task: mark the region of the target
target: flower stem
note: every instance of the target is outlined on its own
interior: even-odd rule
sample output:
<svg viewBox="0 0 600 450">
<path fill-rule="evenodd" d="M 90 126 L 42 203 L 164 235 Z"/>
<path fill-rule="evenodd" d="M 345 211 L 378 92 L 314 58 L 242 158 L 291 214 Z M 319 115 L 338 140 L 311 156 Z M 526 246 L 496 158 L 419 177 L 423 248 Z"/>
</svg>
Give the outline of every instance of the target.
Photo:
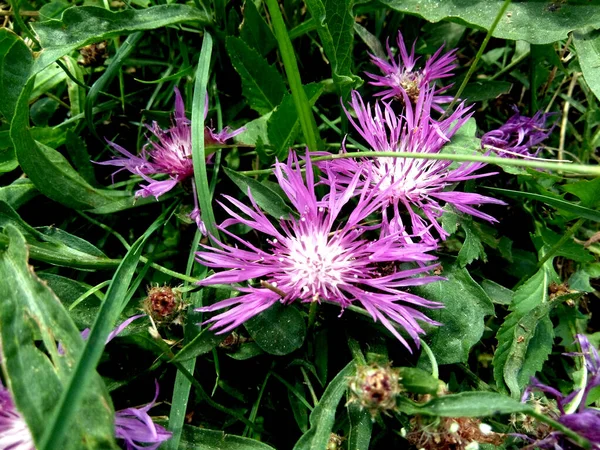
<svg viewBox="0 0 600 450">
<path fill-rule="evenodd" d="M 437 362 L 435 357 L 431 349 L 430 348 L 423 339 L 419 339 L 422 347 L 429 359 L 432 367 L 432 377 L 439 379 L 439 370 Z"/>
<path fill-rule="evenodd" d="M 297 62 L 292 44 L 285 25 L 277 0 L 266 0 L 265 3 L 270 14 L 275 34 L 278 44 L 286 74 L 302 130 L 307 145 L 310 151 L 317 151 L 317 138 L 318 134 L 315 121 L 311 111 L 311 107 L 306 94 L 302 85 Z"/>
<path fill-rule="evenodd" d="M 524 167 L 547 170 L 561 171 L 593 176 L 600 176 L 600 166 L 577 164 L 565 164 L 565 162 L 556 162 L 524 160 L 480 155 L 448 154 L 436 154 L 405 152 L 360 151 L 362 152 L 352 152 L 314 157 L 310 158 L 312 162 L 327 161 L 349 158 L 362 158 L 385 157 L 443 160 L 465 162 L 482 162 L 488 164 L 493 164 L 501 166 Z M 248 171 L 241 171 L 237 173 L 248 176 L 271 173 L 273 168 Z M 300 161 L 301 166 L 305 164 L 305 161 Z"/>
<path fill-rule="evenodd" d="M 470 67 L 457 92 L 452 102 L 446 110 L 446 112 L 451 111 L 454 106 L 459 99 L 467 84 L 476 69 L 477 65 L 483 54 L 488 43 L 500 20 L 503 16 L 507 8 L 511 2 L 511 0 L 505 0 L 488 31 L 485 38 L 478 51 L 473 62 Z"/>
</svg>

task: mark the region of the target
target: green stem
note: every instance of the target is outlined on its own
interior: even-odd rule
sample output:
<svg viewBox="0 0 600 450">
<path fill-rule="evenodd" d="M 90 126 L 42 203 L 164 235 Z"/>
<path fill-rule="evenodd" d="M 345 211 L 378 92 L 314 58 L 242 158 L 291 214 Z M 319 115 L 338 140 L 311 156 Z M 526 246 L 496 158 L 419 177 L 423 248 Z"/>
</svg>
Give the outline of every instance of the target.
<svg viewBox="0 0 600 450">
<path fill-rule="evenodd" d="M 279 8 L 279 3 L 275 0 L 265 0 L 272 22 L 287 77 L 306 143 L 310 151 L 317 151 L 317 147 L 318 133 L 315 121 L 311 111 L 311 107 L 306 94 L 302 85 L 297 62 L 292 44 Z"/>
<path fill-rule="evenodd" d="M 574 225 L 570 227 L 556 243 L 544 254 L 537 264 L 536 269 L 540 269 L 544 264 L 549 259 L 554 256 L 559 249 L 569 240 L 578 229 L 582 226 L 586 219 L 581 217 Z"/>
<path fill-rule="evenodd" d="M 310 304 L 309 310 L 308 325 L 307 327 L 309 331 L 310 330 L 312 329 L 316 321 L 317 314 L 318 308 L 318 303 L 314 301 Z"/>
<path fill-rule="evenodd" d="M 509 63 L 509 64 L 489 78 L 489 81 L 492 81 L 503 75 L 511 70 L 518 65 L 530 55 L 530 51 L 527 51 Z"/>
<path fill-rule="evenodd" d="M 423 339 L 420 339 L 421 345 L 422 347 L 429 359 L 432 367 L 432 376 L 437 379 L 439 379 L 439 370 L 437 362 L 435 357 L 431 349 L 430 348 Z"/>
<path fill-rule="evenodd" d="M 452 102 L 446 110 L 446 112 L 451 111 L 463 92 L 469 80 L 475 71 L 478 63 L 482 56 L 488 43 L 500 20 L 503 16 L 507 8 L 511 2 L 511 0 L 505 0 L 502 6 L 498 12 L 483 41 L 476 55 L 475 59 L 471 65 L 456 94 Z"/>
<path fill-rule="evenodd" d="M 600 176 L 600 166 L 585 165 L 579 164 L 566 164 L 562 162 L 534 161 L 480 155 L 448 154 L 438 154 L 403 152 L 360 151 L 362 152 L 351 152 L 310 158 L 312 162 L 338 160 L 336 159 L 355 158 L 390 157 L 455 161 L 460 162 L 480 162 L 502 166 L 525 167 L 539 169 L 570 172 L 585 175 Z M 248 171 L 241 171 L 237 173 L 249 176 L 263 174 L 268 174 L 272 172 L 272 168 Z M 300 164 L 304 165 L 306 161 L 301 161 Z"/>
<path fill-rule="evenodd" d="M 588 440 L 581 436 L 577 433 L 559 422 L 552 419 L 547 415 L 537 411 L 533 408 L 527 412 L 527 414 L 537 419 L 538 421 L 543 422 L 549 425 L 553 428 L 559 431 L 569 438 L 572 441 L 582 448 L 586 450 L 591 450 L 591 444 Z"/>
</svg>

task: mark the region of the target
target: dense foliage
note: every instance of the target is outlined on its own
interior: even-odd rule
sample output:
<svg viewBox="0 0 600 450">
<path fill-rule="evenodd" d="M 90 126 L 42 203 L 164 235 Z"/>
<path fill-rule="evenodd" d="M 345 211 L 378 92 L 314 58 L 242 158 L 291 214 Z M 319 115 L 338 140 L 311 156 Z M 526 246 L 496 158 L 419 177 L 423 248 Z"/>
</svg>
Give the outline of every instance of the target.
<svg viewBox="0 0 600 450">
<path fill-rule="evenodd" d="M 1 8 L 0 61 L 0 449 L 342 449 L 600 448 L 600 362 L 597 324 L 600 241 L 600 107 L 600 6 L 595 1 L 425 0 L 288 0 L 204 1 L 12 0 Z"/>
</svg>

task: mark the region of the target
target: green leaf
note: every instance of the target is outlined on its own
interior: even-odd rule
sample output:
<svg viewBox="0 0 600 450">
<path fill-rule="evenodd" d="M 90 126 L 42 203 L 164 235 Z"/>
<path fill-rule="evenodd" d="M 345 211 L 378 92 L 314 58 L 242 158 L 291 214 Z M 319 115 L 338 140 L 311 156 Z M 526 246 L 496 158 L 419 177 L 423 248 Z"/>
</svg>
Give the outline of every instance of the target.
<svg viewBox="0 0 600 450">
<path fill-rule="evenodd" d="M 357 22 L 354 22 L 354 29 L 358 36 L 360 37 L 370 50 L 372 54 L 382 59 L 386 59 L 387 55 L 379 39 L 371 33 L 364 27 Z"/>
<path fill-rule="evenodd" d="M 6 186 L 0 187 L 0 202 L 4 202 L 11 206 L 14 209 L 18 209 L 19 207 L 38 195 L 38 191 L 30 180 L 26 178 L 20 178 Z"/>
<path fill-rule="evenodd" d="M 600 177 L 589 181 L 585 180 L 560 186 L 565 191 L 575 195 L 581 200 L 581 205 L 590 208 L 598 208 L 600 205 Z"/>
<path fill-rule="evenodd" d="M 19 96 L 28 79 L 31 66 L 33 62 L 33 57 L 30 50 L 18 36 L 6 28 L 0 29 L 0 111 L 9 122 L 13 116 Z"/>
<path fill-rule="evenodd" d="M 461 267 L 464 267 L 477 259 L 480 259 L 485 262 L 487 258 L 485 251 L 480 238 L 474 228 L 475 224 L 470 216 L 463 215 L 459 220 L 461 226 L 465 232 L 465 239 L 458 254 L 457 261 Z"/>
<path fill-rule="evenodd" d="M 350 422 L 350 432 L 348 438 L 348 442 L 347 446 L 348 450 L 369 450 L 373 425 L 373 419 L 370 413 L 367 409 L 361 407 L 358 402 L 352 402 L 347 405 L 349 422 Z"/>
<path fill-rule="evenodd" d="M 199 22 L 202 26 L 211 22 L 208 16 L 204 11 L 195 7 L 181 4 L 158 5 L 145 9 L 127 9 L 116 12 L 112 12 L 102 7 L 90 6 L 77 6 L 66 9 L 63 13 L 60 20 L 48 20 L 31 25 L 36 33 L 42 47 L 42 51 L 36 65 L 44 67 L 52 62 L 78 48 L 116 36 L 139 31 L 166 27 L 184 22 Z"/>
<path fill-rule="evenodd" d="M 559 2 L 534 1 L 527 2 L 513 2 L 509 7 L 506 14 L 501 18 L 493 34 L 494 37 L 513 40 L 522 40 L 535 44 L 547 44 L 567 38 L 569 32 L 589 25 L 594 26 L 600 22 L 600 9 L 594 4 L 586 2 L 562 2 L 556 8 L 551 7 Z M 484 1 L 458 0 L 440 2 L 432 0 L 382 0 L 381 3 L 394 10 L 420 16 L 431 22 L 437 22 L 441 20 L 449 20 L 472 27 L 486 30 L 490 27 L 502 5 L 504 0 L 488 0 Z"/>
<path fill-rule="evenodd" d="M 410 367 L 399 367 L 398 369 L 400 384 L 405 391 L 416 394 L 422 394 L 437 395 L 444 390 L 444 383 L 438 379 L 434 377 L 428 372 L 418 368 Z"/>
<path fill-rule="evenodd" d="M 559 256 L 563 256 L 574 261 L 582 263 L 587 263 L 595 261 L 594 256 L 582 245 L 577 243 L 572 240 L 569 240 L 564 243 L 555 251 L 555 255 Z M 547 228 L 541 228 L 540 231 L 542 240 L 544 244 L 551 248 L 563 237 Z"/>
<path fill-rule="evenodd" d="M 481 283 L 482 288 L 483 288 L 490 298 L 495 304 L 508 305 L 512 303 L 514 296 L 514 292 L 511 290 L 493 281 L 485 279 Z"/>
<path fill-rule="evenodd" d="M 483 317 L 494 314 L 493 304 L 485 292 L 471 277 L 468 271 L 454 265 L 444 266 L 443 276 L 448 279 L 413 288 L 416 294 L 428 299 L 441 302 L 445 308 L 434 310 L 428 310 L 427 315 L 443 325 L 432 329 L 428 334 L 426 339 L 439 364 L 449 364 L 467 361 L 470 348 L 479 342 L 483 334 L 485 323 Z M 422 356 L 419 364 L 423 369 L 426 364 L 426 358 Z"/>
<path fill-rule="evenodd" d="M 260 14 L 253 0 L 248 0 L 244 2 L 244 18 L 240 30 L 240 36 L 245 43 L 250 47 L 258 51 L 262 56 L 266 56 L 278 44 L 272 31 Z"/>
<path fill-rule="evenodd" d="M 329 384 L 310 416 L 310 428 L 298 441 L 293 449 L 296 450 L 322 450 L 326 448 L 328 442 L 333 429 L 337 407 L 347 388 L 349 379 L 355 372 L 355 367 L 354 362 L 350 362 L 344 369 L 337 374 Z"/>
<path fill-rule="evenodd" d="M 490 81 L 482 80 L 468 83 L 461 96 L 462 99 L 466 99 L 470 102 L 475 102 L 497 98 L 498 96 L 509 93 L 512 87 L 512 83 L 504 81 Z"/>
<path fill-rule="evenodd" d="M 227 434 L 222 431 L 212 430 L 185 425 L 183 428 L 183 434 L 178 449 L 183 450 L 270 450 L 274 450 L 272 447 L 264 443 L 251 439 Z"/>
<path fill-rule="evenodd" d="M 553 340 L 552 324 L 548 317 L 551 307 L 548 298 L 549 275 L 546 268 L 542 268 L 518 289 L 515 291 L 513 301 L 510 307 L 511 312 L 506 318 L 497 333 L 498 347 L 493 359 L 494 375 L 498 388 L 503 391 L 510 390 L 512 396 L 516 398 L 520 395 L 521 388 L 529 382 L 529 377 L 539 370 L 551 351 Z"/>
<path fill-rule="evenodd" d="M 583 75 L 586 82 L 596 97 L 600 99 L 600 75 L 598 72 L 598 62 L 600 58 L 600 32 L 592 27 L 588 27 L 583 30 L 578 30 L 573 33 L 573 41 Z"/>
<path fill-rule="evenodd" d="M 269 142 L 274 148 L 274 154 L 280 160 L 284 160 L 287 156 L 290 148 L 294 143 L 300 129 L 300 123 L 296 108 L 291 94 L 286 94 L 281 103 L 272 114 L 267 123 L 267 127 Z M 323 91 L 323 85 L 319 83 L 312 83 L 303 87 L 310 105 L 313 106 Z"/>
<path fill-rule="evenodd" d="M 175 362 L 181 362 L 196 358 L 198 356 L 209 352 L 224 340 L 227 336 L 227 334 L 220 334 L 218 335 L 213 331 L 207 328 L 198 334 L 178 352 L 176 356 L 170 361 Z"/>
<path fill-rule="evenodd" d="M 232 170 L 225 167 L 224 170 L 227 175 L 247 196 L 249 191 L 256 202 L 264 211 L 278 220 L 282 218 L 286 218 L 293 214 L 292 210 L 276 192 L 254 179 L 240 174 Z"/>
<path fill-rule="evenodd" d="M 578 217 L 589 219 L 597 222 L 600 221 L 600 212 L 565 200 L 544 195 L 532 193 L 496 188 L 486 188 L 488 189 L 499 192 L 511 197 L 521 198 L 525 198 L 539 201 L 563 211 L 571 213 Z"/>
<path fill-rule="evenodd" d="M 241 133 L 233 138 L 234 142 L 249 145 L 258 145 L 260 140 L 264 144 L 268 145 L 269 143 L 267 136 L 267 123 L 272 114 L 272 111 L 262 116 L 249 122 L 244 125 L 245 130 Z"/>
<path fill-rule="evenodd" d="M 0 250 L 0 294 L 3 300 L 0 304 L 0 341 L 3 367 L 7 383 L 19 411 L 24 417 L 37 445 L 49 426 L 48 417 L 56 408 L 57 402 L 72 373 L 74 364 L 81 353 L 83 342 L 75 325 L 56 296 L 33 272 L 28 263 L 27 246 L 24 238 L 16 228 L 8 226 L 6 231 L 9 241 L 7 250 Z M 56 448 L 77 449 L 115 448 L 111 401 L 99 375 L 93 369 L 88 375 L 90 382 L 81 393 L 84 403 L 75 409 L 76 418 L 71 425 L 68 438 L 59 440 Z M 57 341 L 64 347 L 64 354 L 58 355 Z M 43 344 L 39 345 L 40 338 Z"/>
<path fill-rule="evenodd" d="M 14 147 L 10 146 L 11 147 L 4 148 L 0 148 L 0 174 L 10 172 L 18 167 L 18 163 Z"/>
<path fill-rule="evenodd" d="M 277 301 L 273 306 L 247 321 L 243 324 L 247 330 L 261 349 L 270 354 L 279 356 L 288 354 L 301 347 L 304 342 L 306 334 L 306 325 L 300 312 L 293 305 L 284 305 Z"/>
<path fill-rule="evenodd" d="M 345 97 L 351 87 L 362 82 L 360 78 L 352 74 L 352 61 L 354 37 L 354 17 L 352 11 L 354 0 L 306 0 L 306 4 L 312 16 L 316 20 L 317 31 L 332 69 L 332 77 L 338 88 L 339 94 Z"/>
<path fill-rule="evenodd" d="M 266 114 L 280 104 L 286 92 L 286 88 L 283 80 L 280 74 L 274 66 L 269 64 L 257 51 L 251 48 L 242 40 L 238 38 L 229 36 L 226 41 L 226 47 L 232 63 L 241 78 L 244 97 L 248 100 L 249 106 L 255 110 L 260 114 Z"/>
<path fill-rule="evenodd" d="M 423 405 L 416 404 L 406 399 L 399 404 L 399 410 L 407 414 L 420 414 L 441 417 L 481 417 L 492 416 L 498 414 L 509 414 L 519 412 L 526 412 L 531 409 L 529 406 L 519 401 L 501 394 L 490 392 L 484 392 L 472 391 L 438 397 Z"/>
<path fill-rule="evenodd" d="M 55 63 L 49 65 L 39 72 L 36 77 L 33 89 L 30 95 L 29 101 L 33 101 L 58 85 L 64 82 L 67 77 L 66 73 Z"/>
</svg>

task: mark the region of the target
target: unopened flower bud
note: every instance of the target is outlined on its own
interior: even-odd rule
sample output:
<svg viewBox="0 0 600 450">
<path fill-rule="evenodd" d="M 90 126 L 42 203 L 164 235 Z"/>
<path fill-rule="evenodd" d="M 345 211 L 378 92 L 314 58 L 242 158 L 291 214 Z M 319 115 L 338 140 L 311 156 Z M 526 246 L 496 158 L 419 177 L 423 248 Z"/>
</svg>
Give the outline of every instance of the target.
<svg viewBox="0 0 600 450">
<path fill-rule="evenodd" d="M 184 306 L 179 291 L 170 287 L 171 286 L 154 286 L 148 289 L 148 294 L 143 305 L 145 312 L 153 318 L 157 322 L 173 321 Z"/>
<path fill-rule="evenodd" d="M 349 383 L 349 387 L 353 395 L 353 400 L 358 401 L 362 407 L 368 409 L 374 417 L 379 412 L 390 410 L 396 407 L 396 397 L 400 391 L 398 370 L 388 367 L 383 367 L 376 365 L 358 367 L 356 375 Z"/>
</svg>

